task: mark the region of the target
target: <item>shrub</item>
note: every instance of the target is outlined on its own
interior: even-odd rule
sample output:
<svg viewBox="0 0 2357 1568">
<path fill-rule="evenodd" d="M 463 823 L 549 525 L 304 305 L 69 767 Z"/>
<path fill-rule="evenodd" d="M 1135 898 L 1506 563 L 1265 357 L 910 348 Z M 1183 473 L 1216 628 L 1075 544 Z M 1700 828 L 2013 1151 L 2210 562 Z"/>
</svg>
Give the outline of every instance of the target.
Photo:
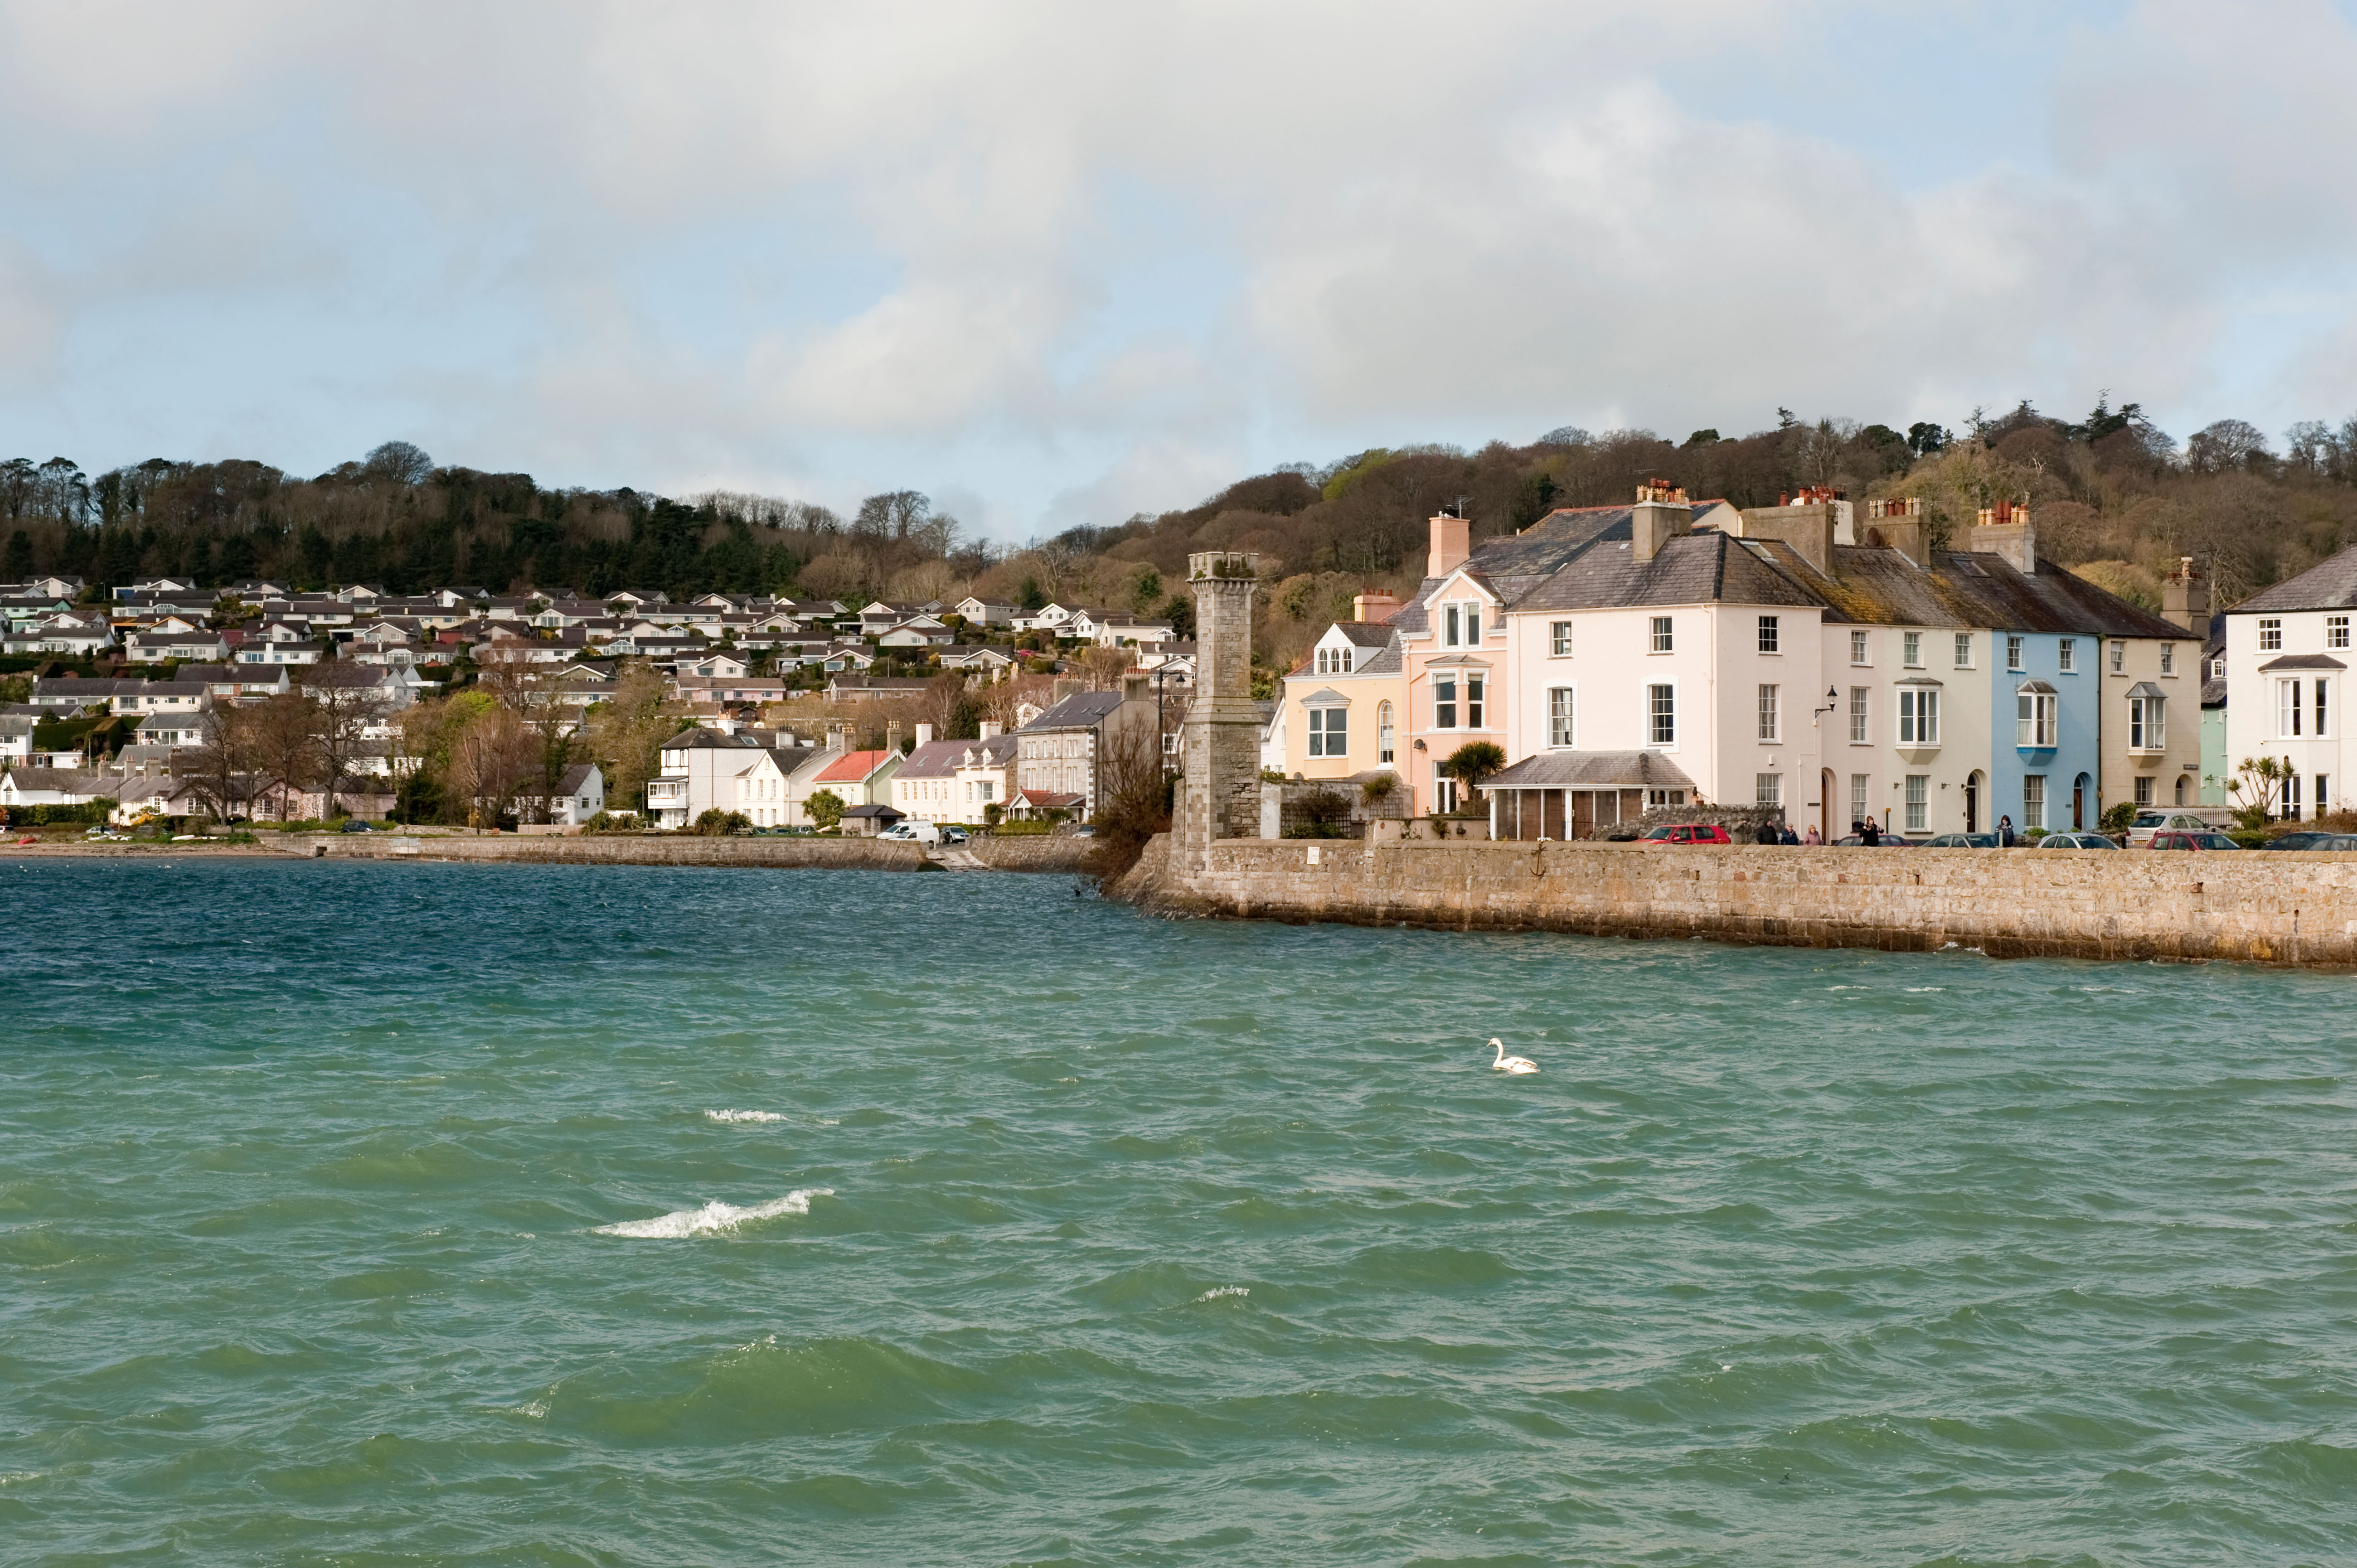
<svg viewBox="0 0 2357 1568">
<path fill-rule="evenodd" d="M 1388 799 L 1397 790 L 1399 780 L 1395 775 L 1386 772 L 1380 772 L 1361 783 L 1361 793 L 1362 801 L 1369 806 L 1376 806 Z"/>
<path fill-rule="evenodd" d="M 745 813 L 726 811 L 716 807 L 706 810 L 696 818 L 689 832 L 698 836 L 724 836 L 741 831 L 749 832 L 753 824 Z"/>
<path fill-rule="evenodd" d="M 1026 820 L 1001 822 L 991 830 L 995 836 L 1029 836 L 1049 834 L 1051 831 L 1051 824 L 1046 821 Z"/>
<path fill-rule="evenodd" d="M 2105 810 L 2098 824 L 2104 832 L 2116 833 L 2127 831 L 2140 809 L 2132 801 L 2122 801 L 2115 804 Z"/>
</svg>

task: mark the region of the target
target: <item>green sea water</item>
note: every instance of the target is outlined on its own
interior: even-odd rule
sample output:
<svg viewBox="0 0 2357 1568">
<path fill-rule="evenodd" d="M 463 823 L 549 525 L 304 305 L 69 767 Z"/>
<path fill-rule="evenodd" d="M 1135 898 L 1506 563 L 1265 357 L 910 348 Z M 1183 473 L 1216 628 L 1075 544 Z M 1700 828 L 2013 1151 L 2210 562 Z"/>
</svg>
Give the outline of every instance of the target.
<svg viewBox="0 0 2357 1568">
<path fill-rule="evenodd" d="M 0 864 L 11 904 L 0 1065 L 0 1563 L 16 1564 L 2345 1563 L 2357 1560 L 2357 1066 L 2347 978 L 2229 968 L 2164 968 L 1150 919 L 1048 877 L 306 864 Z M 1542 1063 L 1535 1078 L 1491 1071 L 1491 1033 Z"/>
</svg>

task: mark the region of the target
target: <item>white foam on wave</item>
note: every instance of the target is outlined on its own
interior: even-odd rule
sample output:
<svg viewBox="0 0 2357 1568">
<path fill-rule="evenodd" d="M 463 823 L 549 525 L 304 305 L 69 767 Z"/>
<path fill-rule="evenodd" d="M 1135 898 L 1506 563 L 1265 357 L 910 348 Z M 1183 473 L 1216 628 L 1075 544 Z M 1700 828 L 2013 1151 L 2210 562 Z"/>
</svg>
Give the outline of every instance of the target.
<svg viewBox="0 0 2357 1568">
<path fill-rule="evenodd" d="M 749 1222 L 787 1216 L 807 1215 L 813 1197 L 834 1195 L 834 1188 L 797 1189 L 780 1198 L 745 1208 L 716 1200 L 698 1208 L 677 1211 L 650 1219 L 621 1222 L 595 1229 L 595 1233 L 638 1239 L 680 1239 L 725 1233 Z"/>
<path fill-rule="evenodd" d="M 708 1120 L 721 1123 L 765 1123 L 780 1122 L 786 1118 L 780 1113 L 761 1111 L 726 1109 L 723 1110 L 706 1110 L 704 1114 Z"/>
<path fill-rule="evenodd" d="M 1249 1295 L 1249 1288 L 1236 1285 L 1225 1285 L 1210 1289 L 1194 1299 L 1197 1304 L 1206 1303 L 1223 1297 L 1241 1297 Z"/>
</svg>

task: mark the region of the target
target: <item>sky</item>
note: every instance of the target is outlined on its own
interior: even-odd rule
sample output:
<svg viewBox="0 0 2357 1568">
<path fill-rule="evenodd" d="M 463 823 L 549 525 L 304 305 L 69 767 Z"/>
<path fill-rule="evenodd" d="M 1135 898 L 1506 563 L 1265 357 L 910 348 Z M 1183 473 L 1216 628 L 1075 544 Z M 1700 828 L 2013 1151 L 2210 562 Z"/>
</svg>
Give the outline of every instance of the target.
<svg viewBox="0 0 2357 1568">
<path fill-rule="evenodd" d="M 2357 0 L 2072 4 L 1248 3 L 732 4 L 407 0 L 404 5 L 0 1 L 0 456 L 70 456 L 91 473 L 140 459 L 251 457 L 307 476 L 402 438 L 447 463 L 599 489 L 753 490 L 850 509 L 867 492 L 917 488 L 984 535 L 1010 542 L 1195 503 L 1239 477 L 1385 445 L 1527 441 L 1561 425 L 1744 434 L 1799 415 L 1960 424 L 1976 406 L 2083 414 L 2105 390 L 2179 436 L 2230 415 L 2269 430 L 2357 412 Z"/>
</svg>

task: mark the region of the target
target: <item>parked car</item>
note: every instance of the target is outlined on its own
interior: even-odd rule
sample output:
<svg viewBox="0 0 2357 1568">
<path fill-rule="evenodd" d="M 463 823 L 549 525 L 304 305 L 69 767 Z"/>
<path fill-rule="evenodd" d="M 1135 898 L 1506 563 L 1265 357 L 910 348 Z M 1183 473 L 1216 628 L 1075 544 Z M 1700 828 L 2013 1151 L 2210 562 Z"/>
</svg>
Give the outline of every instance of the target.
<svg viewBox="0 0 2357 1568">
<path fill-rule="evenodd" d="M 2269 850 L 2330 852 L 2346 852 L 2357 849 L 2357 835 L 2309 831 L 2303 831 L 2283 835 L 2268 841 L 2260 847 Z"/>
<path fill-rule="evenodd" d="M 1852 834 L 1833 841 L 1835 847 L 1919 847 L 1914 843 L 1897 833 L 1885 833 L 1880 836 L 1875 844 L 1868 846 L 1861 835 Z M 1932 847 L 1928 843 L 1923 847 Z"/>
<path fill-rule="evenodd" d="M 1936 835 L 1923 843 L 1920 847 L 1933 848 L 1964 848 L 1981 849 L 1997 847 L 1995 833 L 1979 832 L 1961 833 L 1953 832 Z"/>
<path fill-rule="evenodd" d="M 1732 843 L 1732 838 L 1724 827 L 1706 823 L 1661 824 L 1636 840 L 1641 845 L 1658 844 L 1693 845 L 1697 844 L 1727 845 Z"/>
<path fill-rule="evenodd" d="M 1071 836 L 1082 838 L 1092 838 L 1097 836 L 1097 828 L 1092 824 L 1083 824 L 1074 829 Z"/>
<path fill-rule="evenodd" d="M 2222 809 L 2171 808 L 2140 811 L 2132 821 L 2128 832 L 2128 848 L 2143 847 L 2157 832 L 2217 832 L 2231 824 L 2232 813 Z"/>
<path fill-rule="evenodd" d="M 2163 831 L 2152 834 L 2146 846 L 2152 850 L 2230 851 L 2241 848 L 2223 833 L 2209 832 Z"/>
<path fill-rule="evenodd" d="M 371 823 L 357 818 L 346 818 L 339 831 L 347 833 L 362 833 L 375 831 Z"/>
<path fill-rule="evenodd" d="M 941 830 L 941 843 L 949 845 L 959 845 L 968 843 L 970 836 L 965 829 L 952 825 L 945 825 Z"/>
<path fill-rule="evenodd" d="M 2049 833 L 2037 847 L 2043 849 L 2092 849 L 2113 850 L 2118 847 L 2107 835 L 2093 832 L 2076 831 Z"/>
<path fill-rule="evenodd" d="M 2328 850 L 2336 847 L 2333 841 L 2345 839 L 2351 836 L 2322 831 L 2304 831 L 2287 833 L 2269 840 L 2259 847 L 2269 850 L 2298 851 L 2305 850 Z"/>
</svg>

